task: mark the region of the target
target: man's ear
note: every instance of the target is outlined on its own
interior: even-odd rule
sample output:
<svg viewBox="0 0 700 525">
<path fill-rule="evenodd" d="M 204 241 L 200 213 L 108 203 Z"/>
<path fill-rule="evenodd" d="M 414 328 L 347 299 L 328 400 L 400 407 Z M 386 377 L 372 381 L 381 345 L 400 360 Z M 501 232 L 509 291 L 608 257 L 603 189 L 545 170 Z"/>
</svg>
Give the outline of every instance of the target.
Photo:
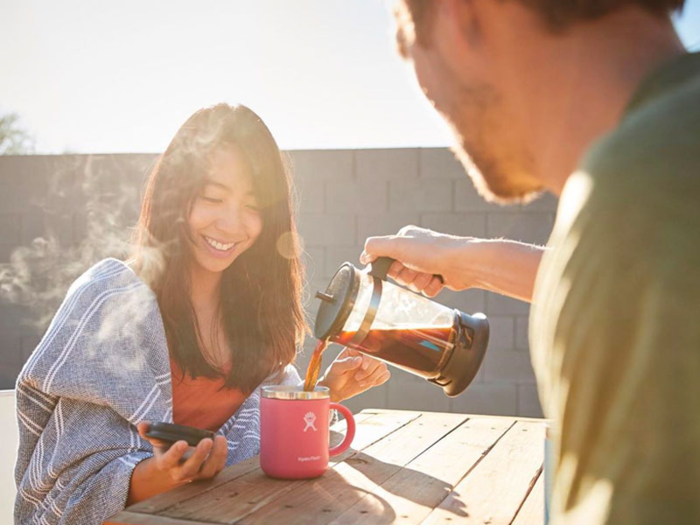
<svg viewBox="0 0 700 525">
<path fill-rule="evenodd" d="M 465 51 L 464 46 L 473 48 L 479 46 L 481 39 L 481 31 L 479 3 L 482 0 L 437 0 L 437 9 L 434 29 L 442 34 L 449 46 L 452 53 Z"/>
</svg>

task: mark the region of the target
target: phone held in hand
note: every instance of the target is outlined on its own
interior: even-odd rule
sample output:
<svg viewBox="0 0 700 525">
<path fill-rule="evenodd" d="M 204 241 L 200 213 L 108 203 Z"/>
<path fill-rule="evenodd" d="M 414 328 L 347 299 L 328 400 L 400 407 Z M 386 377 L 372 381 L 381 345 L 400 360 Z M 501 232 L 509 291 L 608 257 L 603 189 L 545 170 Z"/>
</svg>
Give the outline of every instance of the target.
<svg viewBox="0 0 700 525">
<path fill-rule="evenodd" d="M 161 422 L 153 422 L 145 435 L 149 437 L 171 443 L 174 443 L 181 440 L 185 441 L 191 446 L 196 446 L 202 439 L 209 438 L 213 440 L 215 435 L 212 431 L 176 424 Z"/>
</svg>

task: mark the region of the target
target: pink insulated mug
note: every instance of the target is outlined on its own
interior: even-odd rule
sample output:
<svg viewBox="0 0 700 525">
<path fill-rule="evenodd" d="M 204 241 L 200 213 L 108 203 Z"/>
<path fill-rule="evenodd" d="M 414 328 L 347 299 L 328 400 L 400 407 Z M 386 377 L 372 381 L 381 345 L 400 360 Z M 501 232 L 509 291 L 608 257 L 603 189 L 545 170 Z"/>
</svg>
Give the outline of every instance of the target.
<svg viewBox="0 0 700 525">
<path fill-rule="evenodd" d="M 354 437 L 355 431 L 355 422 L 350 410 L 341 405 L 330 402 L 330 396 L 328 387 L 316 387 L 314 391 L 303 391 L 302 387 L 282 386 L 267 386 L 262 389 L 260 412 L 261 417 L 260 464 L 263 471 L 271 477 L 287 479 L 301 479 L 317 477 L 323 474 L 327 469 L 329 457 L 337 455 L 348 449 Z M 329 448 L 329 413 L 332 408 L 342 413 L 347 422 L 347 433 L 341 445 Z"/>
</svg>

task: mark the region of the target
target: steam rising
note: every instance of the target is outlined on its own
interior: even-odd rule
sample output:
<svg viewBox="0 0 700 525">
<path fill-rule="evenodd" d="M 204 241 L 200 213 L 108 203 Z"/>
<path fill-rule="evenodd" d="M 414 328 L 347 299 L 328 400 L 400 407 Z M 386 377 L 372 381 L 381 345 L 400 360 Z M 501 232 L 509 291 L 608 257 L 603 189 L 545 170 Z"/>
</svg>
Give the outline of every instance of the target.
<svg viewBox="0 0 700 525">
<path fill-rule="evenodd" d="M 40 210 L 46 215 L 45 233 L 13 251 L 9 264 L 0 264 L 0 302 L 26 306 L 31 314 L 24 324 L 41 331 L 45 330 L 66 294 L 67 289 L 75 279 L 96 262 L 107 257 L 113 257 L 124 260 L 133 251 L 129 239 L 138 214 L 141 183 L 154 157 L 136 156 L 71 156 L 52 159 L 47 163 L 52 169 L 47 193 L 34 201 L 22 204 Z M 73 235 L 72 242 L 55 227 L 53 223 L 65 223 L 67 219 L 73 221 Z M 159 257 L 151 257 L 156 265 Z"/>
</svg>

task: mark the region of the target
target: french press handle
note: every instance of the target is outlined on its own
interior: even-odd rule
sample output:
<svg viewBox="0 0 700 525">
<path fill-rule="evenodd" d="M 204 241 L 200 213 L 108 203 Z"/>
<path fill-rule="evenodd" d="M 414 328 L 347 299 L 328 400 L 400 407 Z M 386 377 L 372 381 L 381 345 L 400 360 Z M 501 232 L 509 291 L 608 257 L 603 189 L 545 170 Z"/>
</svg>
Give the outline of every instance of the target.
<svg viewBox="0 0 700 525">
<path fill-rule="evenodd" d="M 391 266 L 395 259 L 388 257 L 379 257 L 370 264 L 369 274 L 382 280 L 386 281 L 388 272 Z M 434 275 L 444 284 L 444 278 L 439 273 Z"/>
</svg>

